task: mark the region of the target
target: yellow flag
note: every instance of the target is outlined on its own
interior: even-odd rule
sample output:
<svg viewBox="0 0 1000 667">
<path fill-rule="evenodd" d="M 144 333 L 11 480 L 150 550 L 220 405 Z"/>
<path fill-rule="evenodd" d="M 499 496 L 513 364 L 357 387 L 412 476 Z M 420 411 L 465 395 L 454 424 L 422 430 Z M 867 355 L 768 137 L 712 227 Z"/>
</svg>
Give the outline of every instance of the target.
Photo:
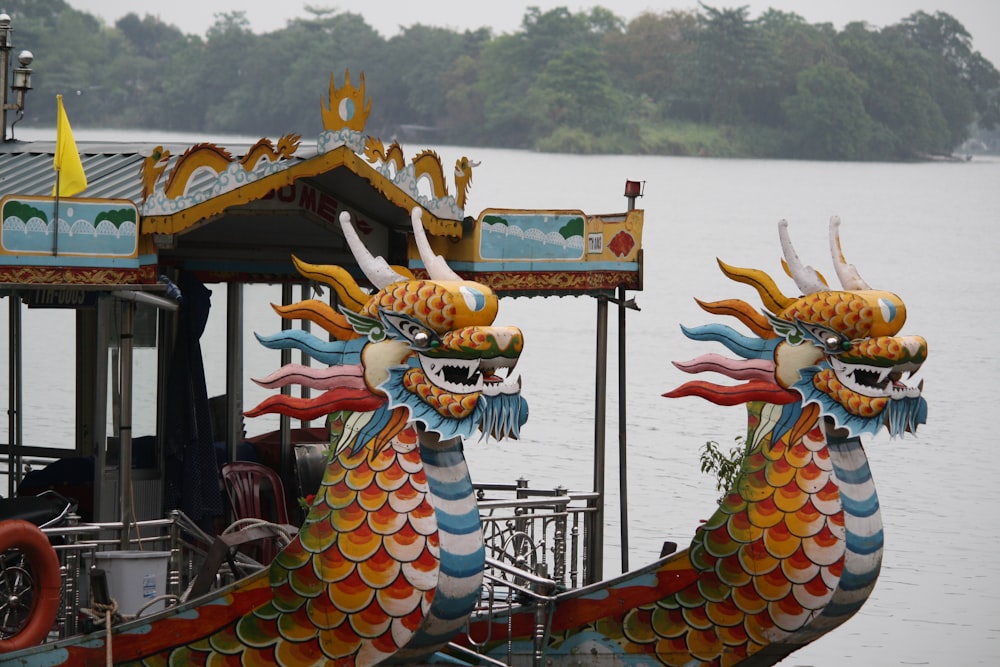
<svg viewBox="0 0 1000 667">
<path fill-rule="evenodd" d="M 52 196 L 72 196 L 86 189 L 87 181 L 81 160 L 68 118 L 64 109 L 61 95 L 57 95 L 57 113 L 56 146 L 53 167 L 58 174 L 57 183 L 53 188 Z"/>
</svg>

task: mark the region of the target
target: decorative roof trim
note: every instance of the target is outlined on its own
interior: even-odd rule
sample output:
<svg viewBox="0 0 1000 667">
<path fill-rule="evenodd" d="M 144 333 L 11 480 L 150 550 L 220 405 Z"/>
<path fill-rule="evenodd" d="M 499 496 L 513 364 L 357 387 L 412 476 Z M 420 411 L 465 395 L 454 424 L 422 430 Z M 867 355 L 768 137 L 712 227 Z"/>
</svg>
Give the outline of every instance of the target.
<svg viewBox="0 0 1000 667">
<path fill-rule="evenodd" d="M 346 167 L 353 173 L 369 182 L 387 200 L 407 212 L 420 204 L 346 146 L 342 146 L 300 161 L 288 161 L 287 167 L 203 202 L 168 215 L 153 215 L 143 216 L 141 224 L 141 234 L 178 234 L 198 223 L 222 213 L 228 208 L 249 203 L 260 199 L 270 191 L 290 185 L 299 179 L 317 176 L 340 167 Z M 442 219 L 425 210 L 424 223 L 426 230 L 436 236 L 445 236 L 458 239 L 462 236 L 462 221 Z"/>
</svg>

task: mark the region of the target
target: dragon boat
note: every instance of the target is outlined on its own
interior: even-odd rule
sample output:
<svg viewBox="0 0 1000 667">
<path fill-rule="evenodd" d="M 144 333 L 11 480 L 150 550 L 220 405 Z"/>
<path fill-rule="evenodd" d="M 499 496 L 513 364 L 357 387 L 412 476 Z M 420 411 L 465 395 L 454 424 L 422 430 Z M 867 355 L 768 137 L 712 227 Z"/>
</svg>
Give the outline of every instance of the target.
<svg viewBox="0 0 1000 667">
<path fill-rule="evenodd" d="M 927 417 L 921 389 L 903 383 L 926 359 L 925 339 L 901 333 L 907 310 L 898 295 L 870 287 L 842 255 L 836 218 L 828 234 L 838 289 L 796 255 L 786 224 L 777 226 L 783 264 L 796 289 L 786 294 L 766 271 L 718 263 L 726 277 L 757 292 L 763 312 L 741 299 L 699 303 L 708 314 L 735 319 L 749 334 L 721 322 L 682 329 L 692 341 L 722 344 L 735 358 L 713 353 L 677 365 L 677 372 L 722 374 L 740 385 L 692 379 L 663 396 L 747 407 L 747 429 L 738 473 L 708 521 L 692 528 L 691 544 L 615 577 L 603 578 L 604 483 L 582 491 L 472 479 L 463 452 L 480 438 L 515 440 L 532 421 L 516 370 L 529 326 L 497 326 L 504 295 L 594 297 L 602 326 L 613 303 L 624 319 L 629 291 L 642 290 L 642 211 L 634 206 L 640 183 L 626 182 L 627 211 L 597 215 L 575 210 L 484 209 L 477 217 L 466 216 L 474 160 L 456 160 L 453 196 L 437 153 L 421 150 L 408 164 L 402 147 L 364 133 L 371 102 L 348 75 L 321 106 L 324 130 L 312 145 L 295 134 L 246 146 L 82 146 L 82 163 L 91 181 L 81 197 L 51 197 L 51 145 L 5 144 L 0 152 L 0 176 L 23 174 L 18 192 L 1 192 L 0 294 L 9 300 L 10 423 L 0 456 L 7 463 L 8 502 L 55 492 L 68 506 L 43 520 L 12 505 L 0 524 L 0 665 L 324 665 L 357 666 L 439 663 L 466 665 L 772 665 L 847 621 L 874 591 L 883 549 L 879 504 L 860 438 L 885 429 L 893 436 L 915 430 Z M 74 448 L 43 446 L 25 441 L 24 307 L 70 312 L 76 332 Z M 242 501 L 223 492 L 222 470 L 249 448 L 274 476 L 269 500 L 282 507 L 286 521 L 242 517 L 230 526 L 222 518 Z M 270 368 L 246 367 L 243 288 L 260 283 L 282 285 L 273 332 L 257 332 L 256 343 L 280 360 Z M 226 296 L 226 393 L 210 401 L 200 339 L 208 317 L 209 284 Z M 243 439 L 243 417 L 277 425 L 266 437 Z M 244 373 L 252 375 L 266 396 L 245 409 Z M 607 334 L 598 326 L 597 349 L 606 354 Z M 597 377 L 598 401 L 609 390 Z"/>
</svg>

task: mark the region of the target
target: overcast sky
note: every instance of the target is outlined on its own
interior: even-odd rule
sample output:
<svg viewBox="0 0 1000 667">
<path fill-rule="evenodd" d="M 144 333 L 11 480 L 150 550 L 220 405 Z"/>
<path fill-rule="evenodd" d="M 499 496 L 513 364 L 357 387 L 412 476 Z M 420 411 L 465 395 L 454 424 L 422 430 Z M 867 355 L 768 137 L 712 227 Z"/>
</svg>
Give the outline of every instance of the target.
<svg viewBox="0 0 1000 667">
<path fill-rule="evenodd" d="M 537 0 L 520 1 L 506 0 L 370 0 L 358 3 L 338 3 L 315 0 L 68 0 L 69 5 L 101 17 L 109 26 L 126 13 L 151 14 L 189 34 L 204 34 L 218 12 L 244 11 L 254 32 L 266 32 L 283 28 L 288 20 L 308 16 L 303 7 L 310 5 L 357 13 L 385 37 L 392 37 L 400 27 L 418 23 L 460 30 L 490 26 L 496 34 L 517 31 L 527 6 L 538 6 L 543 12 L 563 5 L 576 13 L 596 5 L 606 7 L 628 21 L 646 10 L 696 9 L 697 0 L 605 0 L 581 2 Z M 810 23 L 832 22 L 838 29 L 848 22 L 862 20 L 879 27 L 894 23 L 916 11 L 949 13 L 962 23 L 972 36 L 974 48 L 1000 68 L 1000 0 L 710 0 L 705 4 L 720 8 L 748 6 L 753 19 L 769 7 L 798 14 Z"/>
</svg>

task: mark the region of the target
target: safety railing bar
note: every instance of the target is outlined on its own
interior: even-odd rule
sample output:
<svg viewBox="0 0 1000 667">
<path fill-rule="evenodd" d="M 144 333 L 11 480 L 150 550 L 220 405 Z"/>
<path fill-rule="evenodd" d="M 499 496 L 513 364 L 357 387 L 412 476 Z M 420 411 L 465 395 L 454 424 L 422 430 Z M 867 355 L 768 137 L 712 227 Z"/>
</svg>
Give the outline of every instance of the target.
<svg viewBox="0 0 1000 667">
<path fill-rule="evenodd" d="M 554 580 L 536 575 L 528 571 L 517 568 L 487 556 L 485 560 L 487 567 L 506 573 L 550 590 L 554 590 L 558 585 Z M 510 582 L 499 578 L 487 572 L 486 575 L 504 583 L 505 586 L 515 586 Z M 523 592 L 532 592 L 527 588 Z"/>
<path fill-rule="evenodd" d="M 482 498 L 478 500 L 479 505 L 498 503 L 515 503 L 519 502 L 541 504 L 545 505 L 556 504 L 566 504 L 575 501 L 588 501 L 598 498 L 600 494 L 596 492 L 570 492 L 572 493 L 544 495 L 527 494 L 516 498 Z"/>
<path fill-rule="evenodd" d="M 479 653 L 466 647 L 453 643 L 449 643 L 447 647 L 449 651 L 453 651 L 463 656 L 489 665 L 493 665 L 497 667 L 509 667 L 507 663 L 497 660 L 496 659 Z"/>
<path fill-rule="evenodd" d="M 538 507 L 545 508 L 558 507 L 562 509 L 566 508 L 570 501 L 564 497 L 556 498 L 535 498 L 515 499 L 481 500 L 477 503 L 481 512 L 488 509 L 507 508 L 533 508 Z"/>
</svg>

